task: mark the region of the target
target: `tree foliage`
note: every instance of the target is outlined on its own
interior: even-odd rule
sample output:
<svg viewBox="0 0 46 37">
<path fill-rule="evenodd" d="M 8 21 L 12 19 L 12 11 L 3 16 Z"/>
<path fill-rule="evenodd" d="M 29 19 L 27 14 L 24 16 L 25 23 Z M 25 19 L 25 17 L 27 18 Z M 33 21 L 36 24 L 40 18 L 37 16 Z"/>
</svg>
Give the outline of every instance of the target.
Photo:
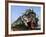
<svg viewBox="0 0 46 37">
<path fill-rule="evenodd" d="M 26 27 L 24 22 L 22 21 L 21 17 L 23 17 L 25 15 L 26 16 L 30 16 L 28 15 L 34 14 L 35 19 L 36 23 L 36 26 L 38 26 L 38 22 L 39 20 L 36 16 L 36 14 L 33 10 L 29 9 L 27 9 L 25 13 L 25 14 L 24 14 L 18 18 L 15 22 L 14 21 L 11 27 L 12 27 L 12 30 L 17 30 L 15 29 L 22 30 L 28 30 L 28 27 Z M 14 26 L 13 27 L 13 25 L 14 25 Z"/>
</svg>

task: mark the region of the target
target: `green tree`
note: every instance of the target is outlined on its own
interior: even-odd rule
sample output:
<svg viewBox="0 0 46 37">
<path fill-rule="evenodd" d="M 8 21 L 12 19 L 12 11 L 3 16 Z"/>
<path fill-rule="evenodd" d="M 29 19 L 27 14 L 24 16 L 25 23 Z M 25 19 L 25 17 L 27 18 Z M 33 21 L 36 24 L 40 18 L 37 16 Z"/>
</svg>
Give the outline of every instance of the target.
<svg viewBox="0 0 46 37">
<path fill-rule="evenodd" d="M 29 16 L 30 17 L 31 14 L 33 18 L 32 19 L 34 18 L 36 23 L 36 26 L 38 26 L 38 21 L 40 20 L 36 17 L 36 13 L 32 10 L 31 9 L 27 9 L 26 12 L 21 16 L 15 22 L 14 21 L 11 27 L 12 27 L 12 30 L 15 30 L 18 29 L 18 30 L 28 30 L 28 27 L 26 27 L 24 21 L 22 21 L 21 17 L 23 17 L 23 16 Z M 34 14 L 32 15 L 32 14 Z M 34 15 L 34 16 L 33 15 Z M 14 26 L 13 26 L 14 25 Z"/>
</svg>

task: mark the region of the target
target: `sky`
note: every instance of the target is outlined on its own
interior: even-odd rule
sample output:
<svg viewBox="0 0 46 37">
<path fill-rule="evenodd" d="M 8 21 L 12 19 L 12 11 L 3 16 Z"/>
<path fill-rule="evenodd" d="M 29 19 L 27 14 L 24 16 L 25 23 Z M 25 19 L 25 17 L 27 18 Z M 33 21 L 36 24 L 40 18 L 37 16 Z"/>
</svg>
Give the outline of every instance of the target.
<svg viewBox="0 0 46 37">
<path fill-rule="evenodd" d="M 28 8 L 33 9 L 33 11 L 37 14 L 35 15 L 40 17 L 41 8 L 36 6 L 18 6 L 12 5 L 11 8 L 11 18 L 12 22 L 11 20 L 12 23 L 17 20 L 18 17 L 23 15 L 24 12 L 25 14 L 26 9 L 30 9 Z"/>
</svg>

